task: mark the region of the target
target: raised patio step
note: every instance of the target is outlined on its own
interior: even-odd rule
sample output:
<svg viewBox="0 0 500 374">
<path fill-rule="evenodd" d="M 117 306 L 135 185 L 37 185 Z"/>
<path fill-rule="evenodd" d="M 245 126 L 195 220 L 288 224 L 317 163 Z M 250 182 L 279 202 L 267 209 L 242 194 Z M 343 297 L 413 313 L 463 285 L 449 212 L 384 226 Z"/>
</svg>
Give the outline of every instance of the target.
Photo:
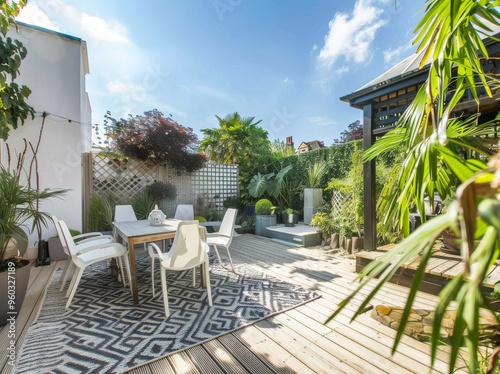
<svg viewBox="0 0 500 374">
<path fill-rule="evenodd" d="M 299 223 L 292 227 L 288 227 L 282 224 L 274 226 L 267 227 L 267 236 L 272 239 L 276 239 L 282 242 L 298 247 L 300 246 L 309 247 L 321 244 L 322 239 L 320 234 L 315 227 L 301 223 Z"/>
</svg>

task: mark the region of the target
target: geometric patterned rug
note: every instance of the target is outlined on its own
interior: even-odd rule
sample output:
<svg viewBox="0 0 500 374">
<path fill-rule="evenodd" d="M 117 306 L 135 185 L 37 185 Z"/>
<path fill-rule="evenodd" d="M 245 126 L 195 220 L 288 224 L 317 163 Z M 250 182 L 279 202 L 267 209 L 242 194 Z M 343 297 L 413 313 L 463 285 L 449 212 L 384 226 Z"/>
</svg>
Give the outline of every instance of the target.
<svg viewBox="0 0 500 374">
<path fill-rule="evenodd" d="M 192 288 L 192 270 L 181 272 L 167 272 L 167 276 L 170 316 L 165 318 L 164 313 L 158 262 L 156 266 L 155 282 L 156 296 L 152 298 L 149 257 L 145 251 L 136 251 L 136 262 L 140 304 L 134 307 L 129 288 L 125 288 L 111 276 L 103 261 L 86 269 L 69 310 L 65 309 L 65 291 L 59 292 L 62 269 L 57 269 L 47 290 L 42 308 L 35 322 L 29 329 L 13 372 L 18 373 L 119 373 L 127 369 L 244 326 L 268 316 L 317 298 L 317 294 L 297 286 L 276 279 L 251 266 L 244 264 L 234 264 L 238 275 L 222 269 L 215 258 L 210 255 L 210 278 L 212 290 L 213 306 L 209 307 L 205 291 L 199 284 L 200 276 L 197 272 L 197 287 Z"/>
</svg>

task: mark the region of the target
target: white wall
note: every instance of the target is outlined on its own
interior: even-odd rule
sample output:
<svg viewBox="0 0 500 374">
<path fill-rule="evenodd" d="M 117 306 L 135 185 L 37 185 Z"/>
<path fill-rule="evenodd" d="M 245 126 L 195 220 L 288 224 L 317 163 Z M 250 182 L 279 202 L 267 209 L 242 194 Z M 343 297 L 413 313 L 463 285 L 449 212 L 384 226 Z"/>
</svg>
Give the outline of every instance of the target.
<svg viewBox="0 0 500 374">
<path fill-rule="evenodd" d="M 20 40 L 28 50 L 28 55 L 21 65 L 20 74 L 16 81 L 19 84 L 26 84 L 32 91 L 28 101 L 38 114 L 34 120 L 27 120 L 24 125 L 10 132 L 8 140 L 12 158 L 23 150 L 23 137 L 36 147 L 42 122 L 41 112 L 51 113 L 46 118 L 38 155 L 40 184 L 40 188 L 62 188 L 71 190 L 61 199 L 48 200 L 41 206 L 41 210 L 48 212 L 66 221 L 71 228 L 82 230 L 82 181 L 81 152 L 90 150 L 91 128 L 91 114 L 89 101 L 85 89 L 85 74 L 88 70 L 85 42 L 37 29 L 33 29 L 19 24 L 19 34 L 12 28 L 9 35 Z M 55 235 L 54 228 L 43 228 L 43 240 Z M 7 165 L 5 144 L 1 144 L 2 149 L 0 163 Z M 32 153 L 28 152 L 25 167 L 28 171 Z M 30 247 L 38 239 L 35 232 L 30 237 Z"/>
</svg>

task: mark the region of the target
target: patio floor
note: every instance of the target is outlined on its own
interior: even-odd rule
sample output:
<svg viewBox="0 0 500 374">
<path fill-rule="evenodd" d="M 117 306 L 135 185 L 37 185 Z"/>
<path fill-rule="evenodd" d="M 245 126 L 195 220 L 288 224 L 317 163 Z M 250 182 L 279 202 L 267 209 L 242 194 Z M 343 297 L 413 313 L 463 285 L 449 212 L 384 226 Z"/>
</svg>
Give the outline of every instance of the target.
<svg viewBox="0 0 500 374">
<path fill-rule="evenodd" d="M 428 344 L 404 336 L 396 354 L 390 355 L 395 331 L 373 320 L 367 312 L 349 325 L 349 318 L 355 307 L 351 305 L 326 327 L 323 323 L 337 304 L 351 292 L 355 285 L 351 283 L 355 276 L 355 261 L 335 258 L 318 250 L 302 248 L 290 248 L 265 238 L 247 234 L 234 239 L 231 248 L 234 263 L 246 263 L 263 269 L 271 275 L 315 291 L 323 296 L 319 299 L 238 330 L 175 353 L 130 371 L 135 374 L 170 373 L 374 373 L 448 373 L 447 347 L 440 347 L 434 369 L 429 371 L 430 358 Z M 63 263 L 54 263 L 47 267 L 32 268 L 29 289 L 21 312 L 17 320 L 18 350 L 29 326 L 34 320 L 43 300 L 43 291 L 50 279 L 53 271 Z M 409 289 L 393 284 L 387 284 L 379 293 L 373 305 L 382 304 L 394 306 L 403 306 Z M 420 292 L 414 307 L 431 309 L 436 305 L 438 297 Z M 0 348 L 4 353 L 8 346 L 7 332 L 4 326 L 0 332 Z M 6 358 L 0 355 L 0 373 L 10 373 L 11 367 L 6 364 Z M 363 300 L 360 294 L 356 302 Z"/>
</svg>

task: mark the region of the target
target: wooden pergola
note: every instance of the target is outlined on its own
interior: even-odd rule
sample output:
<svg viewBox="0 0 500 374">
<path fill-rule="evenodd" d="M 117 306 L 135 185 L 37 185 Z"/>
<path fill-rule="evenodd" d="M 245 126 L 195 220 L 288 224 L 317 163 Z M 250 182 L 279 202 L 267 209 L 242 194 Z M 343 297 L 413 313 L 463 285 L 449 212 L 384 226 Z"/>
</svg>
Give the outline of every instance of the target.
<svg viewBox="0 0 500 374">
<path fill-rule="evenodd" d="M 394 129 L 399 118 L 413 100 L 418 90 L 426 80 L 429 67 L 418 68 L 423 54 L 416 54 L 407 58 L 372 81 L 354 92 L 340 98 L 341 101 L 348 102 L 351 107 L 363 110 L 363 150 L 370 148 L 379 137 Z M 376 177 L 375 160 L 364 163 L 364 250 L 372 250 L 377 248 L 376 209 L 376 203 L 377 199 L 375 187 Z M 480 93 L 480 111 L 479 124 L 494 119 L 500 110 L 500 94 L 495 94 L 492 98 L 488 97 L 484 91 Z M 500 60 L 496 59 L 500 56 L 500 43 L 488 37 L 484 41 L 491 59 L 484 60 L 484 70 L 493 74 L 500 74 Z M 456 105 L 454 112 L 456 117 L 462 117 L 477 112 L 478 104 L 470 94 L 464 97 L 463 101 Z M 493 33 L 497 39 L 500 35 L 500 28 Z"/>
</svg>

